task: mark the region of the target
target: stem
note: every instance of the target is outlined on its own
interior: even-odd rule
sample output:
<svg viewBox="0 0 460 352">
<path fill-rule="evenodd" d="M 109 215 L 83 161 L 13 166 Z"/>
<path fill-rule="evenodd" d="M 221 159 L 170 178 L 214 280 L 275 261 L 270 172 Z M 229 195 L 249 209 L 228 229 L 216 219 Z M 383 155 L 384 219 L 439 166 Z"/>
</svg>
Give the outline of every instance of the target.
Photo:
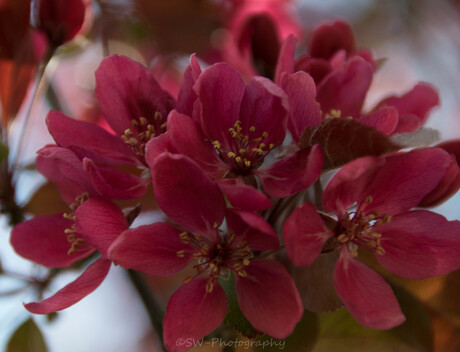
<svg viewBox="0 0 460 352">
<path fill-rule="evenodd" d="M 127 270 L 129 278 L 139 295 L 147 311 L 148 316 L 160 342 L 161 348 L 164 352 L 165 350 L 163 339 L 163 327 L 162 323 L 163 315 L 162 309 L 156 301 L 145 281 L 139 272 L 132 270 Z"/>
<path fill-rule="evenodd" d="M 25 143 L 26 137 L 28 130 L 31 113 L 40 92 L 44 90 L 46 81 L 44 78 L 44 75 L 49 62 L 53 55 L 55 50 L 51 48 L 44 59 L 39 66 L 33 88 L 32 95 L 31 99 L 26 111 L 25 120 L 20 135 L 18 142 L 16 151 L 14 156 L 12 160 L 12 169 L 15 170 L 19 163 L 19 159 Z"/>
</svg>

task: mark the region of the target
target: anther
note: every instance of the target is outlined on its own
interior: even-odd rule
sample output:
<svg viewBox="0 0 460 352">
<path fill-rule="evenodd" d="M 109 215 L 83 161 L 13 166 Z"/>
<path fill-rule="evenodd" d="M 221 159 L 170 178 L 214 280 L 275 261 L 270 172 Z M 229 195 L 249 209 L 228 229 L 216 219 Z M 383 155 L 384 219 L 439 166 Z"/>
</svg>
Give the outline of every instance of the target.
<svg viewBox="0 0 460 352">
<path fill-rule="evenodd" d="M 255 126 L 251 126 L 249 129 L 250 132 L 255 132 Z"/>
<path fill-rule="evenodd" d="M 140 117 L 139 120 L 139 121 L 142 127 L 143 126 L 144 126 L 148 124 L 148 120 L 144 117 Z"/>
<path fill-rule="evenodd" d="M 185 257 L 185 250 L 180 250 L 176 252 L 177 257 L 181 258 Z"/>
<path fill-rule="evenodd" d="M 269 134 L 267 133 L 269 132 L 264 131 L 262 134 L 263 137 L 266 138 L 267 138 Z"/>
<path fill-rule="evenodd" d="M 235 158 L 236 156 L 237 155 L 233 152 L 228 152 L 227 155 L 227 157 L 231 158 Z"/>
</svg>

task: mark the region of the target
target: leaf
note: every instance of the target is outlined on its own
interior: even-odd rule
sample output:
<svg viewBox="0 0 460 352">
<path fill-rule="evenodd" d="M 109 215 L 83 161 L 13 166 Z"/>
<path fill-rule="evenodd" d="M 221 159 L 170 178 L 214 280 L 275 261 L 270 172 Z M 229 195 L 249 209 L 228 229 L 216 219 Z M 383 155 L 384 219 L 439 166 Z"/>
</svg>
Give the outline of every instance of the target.
<svg viewBox="0 0 460 352">
<path fill-rule="evenodd" d="M 232 328 L 236 330 L 246 337 L 253 338 L 261 334 L 258 330 L 256 330 L 246 318 L 243 314 L 240 308 L 238 303 L 234 280 L 233 274 L 231 274 L 230 279 L 226 280 L 220 279 L 219 281 L 223 288 L 227 296 L 228 303 L 227 312 L 224 322 L 227 326 Z"/>
<path fill-rule="evenodd" d="M 0 143 L 0 163 L 1 163 L 6 159 L 7 159 L 9 154 L 9 150 L 8 146 L 3 144 L 4 143 Z"/>
<path fill-rule="evenodd" d="M 316 144 L 320 145 L 324 153 L 324 169 L 330 169 L 339 167 L 357 158 L 365 156 L 377 156 L 396 151 L 401 148 L 392 141 L 384 134 L 372 127 L 363 124 L 353 119 L 329 118 L 324 120 L 321 124 L 307 128 L 302 135 L 299 144 L 300 149 L 308 148 Z"/>
<path fill-rule="evenodd" d="M 31 214 L 35 216 L 51 215 L 56 214 L 63 213 L 69 210 L 68 206 L 62 199 L 55 185 L 51 182 L 47 182 L 37 189 L 37 190 L 25 206 L 24 211 Z"/>
<path fill-rule="evenodd" d="M 7 348 L 7 352 L 46 352 L 47 348 L 43 337 L 41 332 L 37 326 L 32 319 L 28 319 L 17 329 L 9 340 Z"/>
<path fill-rule="evenodd" d="M 318 338 L 319 328 L 318 318 L 316 314 L 306 311 L 305 310 L 303 317 L 297 325 L 294 331 L 290 336 L 283 340 L 274 339 L 266 335 L 257 338 L 253 343 L 255 352 L 271 351 L 300 352 L 307 352 L 312 351 Z"/>
<path fill-rule="evenodd" d="M 321 313 L 333 311 L 343 306 L 343 304 L 337 294 L 333 282 L 333 273 L 335 268 L 335 264 L 339 255 L 338 250 L 330 253 L 323 253 L 309 267 L 294 267 L 291 271 L 305 308 L 312 312 Z"/>
</svg>

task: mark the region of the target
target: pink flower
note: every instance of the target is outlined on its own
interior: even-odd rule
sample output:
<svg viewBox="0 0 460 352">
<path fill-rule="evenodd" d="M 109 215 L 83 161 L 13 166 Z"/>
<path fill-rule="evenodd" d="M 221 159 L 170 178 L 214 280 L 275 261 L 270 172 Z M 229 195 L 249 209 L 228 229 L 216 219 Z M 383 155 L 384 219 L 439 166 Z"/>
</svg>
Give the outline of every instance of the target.
<svg viewBox="0 0 460 352">
<path fill-rule="evenodd" d="M 170 114 L 167 124 L 168 133 L 166 145 L 169 151 L 186 155 L 194 160 L 212 177 L 218 180 L 226 194 L 230 197 L 239 184 L 257 185 L 256 176 L 260 179 L 264 192 L 275 197 L 284 198 L 310 186 L 320 175 L 322 164 L 322 152 L 317 146 L 299 151 L 274 163 L 266 169 L 259 170 L 273 149 L 281 145 L 285 138 L 288 108 L 284 92 L 270 81 L 261 77 L 255 77 L 246 86 L 237 71 L 227 64 L 221 63 L 212 66 L 199 75 L 194 86 L 197 97 L 193 109 L 194 119 L 174 111 Z M 149 143 L 147 150 L 147 160 L 151 168 L 161 149 L 158 144 L 165 142 L 158 140 Z M 232 183 L 232 187 L 224 187 L 227 183 Z"/>
<path fill-rule="evenodd" d="M 166 347 L 172 351 L 182 350 L 186 346 L 176 346 L 177 338 L 200 339 L 217 328 L 223 320 L 226 312 L 227 298 L 218 280 L 228 280 L 230 273 L 234 274 L 238 301 L 242 311 L 255 328 L 277 338 L 284 338 L 290 334 L 301 317 L 303 310 L 301 302 L 293 281 L 282 265 L 274 261 L 254 258 L 254 251 L 278 249 L 278 239 L 272 228 L 260 215 L 244 210 L 226 209 L 225 199 L 218 186 L 205 175 L 197 164 L 185 156 L 164 153 L 156 159 L 152 172 L 152 176 L 156 198 L 160 207 L 168 217 L 179 225 L 181 229 L 164 222 L 143 226 L 123 232 L 110 249 L 110 257 L 123 267 L 143 271 L 155 275 L 173 275 L 193 261 L 196 274 L 188 279 L 173 295 L 168 304 L 164 321 L 164 338 Z M 89 224 L 84 232 L 94 237 L 100 236 Z M 228 231 L 220 229 L 225 217 Z"/>
<path fill-rule="evenodd" d="M 79 121 L 75 121 L 57 112 L 50 112 L 47 118 L 47 124 L 50 132 L 58 145 L 71 149 L 81 157 L 86 157 L 96 160 L 114 164 L 136 164 L 145 166 L 145 145 L 151 139 L 164 133 L 166 128 L 166 117 L 175 104 L 174 100 L 171 95 L 162 89 L 147 69 L 140 64 L 122 56 L 113 55 L 103 60 L 96 72 L 96 96 L 103 114 L 116 136 L 109 133 L 99 126 Z"/>
<path fill-rule="evenodd" d="M 335 267 L 334 282 L 338 294 L 355 319 L 364 326 L 380 329 L 389 329 L 405 321 L 390 287 L 380 276 L 357 260 L 358 248 L 362 248 L 374 253 L 380 264 L 391 272 L 409 279 L 419 279 L 446 274 L 460 267 L 460 260 L 457 252 L 460 240 L 460 221 L 449 221 L 435 213 L 423 210 L 410 210 L 438 185 L 449 167 L 451 160 L 448 154 L 437 148 L 433 148 L 392 155 L 384 158 L 367 157 L 356 160 L 344 166 L 333 178 L 324 191 L 323 200 L 324 211 L 336 214 L 335 229 L 328 228 L 312 204 L 306 203 L 297 208 L 284 224 L 283 232 L 287 251 L 294 264 L 301 266 L 310 265 L 320 254 L 326 241 L 340 248 L 340 257 Z"/>
<path fill-rule="evenodd" d="M 37 314 L 45 314 L 64 309 L 76 303 L 97 288 L 107 275 L 111 262 L 107 256 L 107 249 L 113 241 L 128 225 L 122 213 L 117 213 L 117 226 L 112 223 L 105 223 L 97 229 L 99 236 L 97 240 L 87 238 L 81 232 L 76 221 L 77 214 L 81 212 L 80 207 L 91 197 L 103 196 L 113 198 L 138 197 L 145 192 L 145 184 L 139 185 L 135 177 L 110 168 L 95 164 L 91 161 L 86 159 L 82 161 L 70 150 L 56 146 L 48 146 L 40 150 L 36 161 L 37 169 L 49 179 L 55 182 L 63 200 L 70 206 L 67 213 L 48 216 L 41 216 L 24 222 L 16 226 L 11 233 L 11 244 L 18 254 L 34 262 L 49 268 L 62 268 L 69 267 L 75 262 L 88 257 L 97 250 L 101 253 L 101 257 L 92 263 L 78 278 L 50 297 L 42 301 L 25 304 L 26 308 L 31 312 Z M 83 217 L 94 217 L 103 222 L 103 214 L 98 213 L 98 209 L 91 208 L 91 204 L 101 202 L 101 198 L 91 198 L 91 203 L 84 208 L 90 210 Z M 106 201 L 110 209 L 117 208 L 112 202 Z"/>
</svg>

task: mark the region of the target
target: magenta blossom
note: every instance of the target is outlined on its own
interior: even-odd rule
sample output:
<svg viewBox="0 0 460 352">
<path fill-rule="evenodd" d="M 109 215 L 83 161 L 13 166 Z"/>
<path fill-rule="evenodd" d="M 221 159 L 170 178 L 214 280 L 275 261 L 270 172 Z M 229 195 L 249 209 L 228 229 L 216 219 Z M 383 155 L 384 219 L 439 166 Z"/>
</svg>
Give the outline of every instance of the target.
<svg viewBox="0 0 460 352">
<path fill-rule="evenodd" d="M 195 275 L 186 279 L 185 283 L 174 293 L 168 304 L 164 321 L 164 338 L 167 349 L 172 351 L 183 350 L 186 346 L 176 346 L 177 338 L 198 340 L 215 330 L 223 321 L 227 307 L 227 298 L 218 280 L 227 280 L 233 272 L 239 304 L 243 313 L 255 328 L 277 338 L 284 338 L 290 334 L 301 317 L 303 310 L 294 282 L 282 265 L 275 261 L 254 258 L 255 251 L 277 249 L 279 244 L 277 236 L 268 223 L 259 215 L 245 210 L 227 209 L 224 197 L 216 183 L 209 179 L 195 162 L 182 155 L 164 153 L 156 159 L 152 173 L 155 195 L 160 207 L 169 218 L 182 227 L 178 229 L 165 221 L 124 231 L 110 249 L 110 257 L 123 267 L 143 271 L 155 275 L 172 275 L 184 268 L 190 263 L 194 263 Z M 82 232 L 98 241 L 101 218 L 89 217 L 82 218 Z M 106 213 L 104 219 L 118 219 L 120 211 L 99 205 Z M 82 212 L 93 205 L 90 200 L 82 206 Z M 227 230 L 221 229 L 225 217 Z"/>
<path fill-rule="evenodd" d="M 46 314 L 64 309 L 78 302 L 97 288 L 105 278 L 110 268 L 111 263 L 107 255 L 107 249 L 113 241 L 128 225 L 121 212 L 114 223 L 107 223 L 104 227 L 98 228 L 99 241 L 93 241 L 84 236 L 79 230 L 76 218 L 82 204 L 86 203 L 90 197 L 98 196 L 102 193 L 109 193 L 112 197 L 127 191 L 120 188 L 123 181 L 125 186 L 130 183 L 129 176 L 116 170 L 88 171 L 79 158 L 69 150 L 55 146 L 48 146 L 41 150 L 42 154 L 38 156 L 36 161 L 37 169 L 50 179 L 55 182 L 64 201 L 70 206 L 67 213 L 48 216 L 41 216 L 24 222 L 16 226 L 11 233 L 11 244 L 18 254 L 34 262 L 49 268 L 63 268 L 71 266 L 75 262 L 88 257 L 98 250 L 102 256 L 93 262 L 76 280 L 70 283 L 50 297 L 42 301 L 25 304 L 26 309 L 35 314 Z M 97 177 L 105 174 L 106 179 L 101 184 L 90 177 Z M 101 217 L 97 209 L 90 209 L 91 217 Z M 102 198 L 91 198 L 94 203 L 100 202 Z M 111 178 L 115 182 L 107 183 L 107 178 Z M 112 208 L 118 208 L 107 200 Z"/>
<path fill-rule="evenodd" d="M 284 140 L 286 132 L 288 107 L 284 92 L 270 81 L 261 77 L 254 77 L 247 86 L 237 71 L 225 63 L 220 63 L 212 66 L 200 74 L 194 86 L 197 97 L 194 105 L 192 118 L 174 111 L 170 114 L 167 124 L 168 132 L 166 145 L 168 151 L 186 155 L 195 161 L 213 178 L 224 185 L 230 179 L 234 187 L 223 190 L 231 197 L 232 189 L 238 191 L 237 185 L 257 185 L 257 177 L 266 193 L 274 197 L 285 198 L 309 186 L 319 177 L 322 166 L 322 152 L 317 146 L 299 151 L 276 162 L 267 168 L 260 168 L 269 157 L 273 149 L 281 145 Z M 155 161 L 155 157 L 163 150 L 158 146 L 164 142 L 158 140 L 150 142 L 147 148 L 147 161 L 151 167 Z"/>
<path fill-rule="evenodd" d="M 460 260 L 457 252 L 460 241 L 460 221 L 446 221 L 443 216 L 424 210 L 410 210 L 440 183 L 450 165 L 451 159 L 447 153 L 437 147 L 392 155 L 385 158 L 367 157 L 357 159 L 346 165 L 336 174 L 325 189 L 323 199 L 324 210 L 336 215 L 335 228 L 327 227 L 313 205 L 306 203 L 297 208 L 284 224 L 283 232 L 287 251 L 294 264 L 301 266 L 310 265 L 322 251 L 326 241 L 340 249 L 340 257 L 336 265 L 333 279 L 338 295 L 358 322 L 367 327 L 379 329 L 389 329 L 402 323 L 405 319 L 390 287 L 381 277 L 356 259 L 360 248 L 373 252 L 380 264 L 391 272 L 409 279 L 421 279 L 445 274 L 460 268 Z"/>
</svg>

